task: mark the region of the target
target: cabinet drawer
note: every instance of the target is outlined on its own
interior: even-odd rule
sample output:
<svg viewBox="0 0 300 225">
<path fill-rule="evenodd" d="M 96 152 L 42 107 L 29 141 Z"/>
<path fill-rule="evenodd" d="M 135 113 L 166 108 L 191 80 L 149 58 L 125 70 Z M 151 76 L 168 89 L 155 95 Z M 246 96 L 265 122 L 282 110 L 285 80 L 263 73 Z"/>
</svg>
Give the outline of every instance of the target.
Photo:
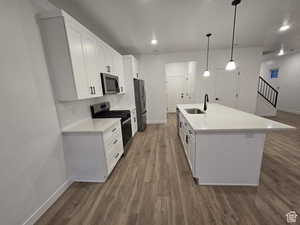
<svg viewBox="0 0 300 225">
<path fill-rule="evenodd" d="M 117 143 L 113 145 L 109 151 L 106 151 L 106 155 L 107 163 L 108 172 L 109 174 L 114 167 L 122 155 L 123 153 L 123 145 L 120 140 Z"/>
<path fill-rule="evenodd" d="M 113 126 L 108 129 L 108 130 L 104 132 L 103 136 L 104 142 L 105 143 L 110 140 L 113 136 L 118 136 L 119 133 L 121 133 L 121 127 L 120 123 L 121 122 L 117 123 Z"/>
<path fill-rule="evenodd" d="M 123 144 L 122 140 L 122 136 L 120 131 L 119 133 L 114 135 L 109 139 L 107 140 L 109 141 L 104 142 L 104 147 L 106 152 L 108 152 L 112 150 L 112 147 L 113 149 L 116 145 L 121 144 Z"/>
</svg>

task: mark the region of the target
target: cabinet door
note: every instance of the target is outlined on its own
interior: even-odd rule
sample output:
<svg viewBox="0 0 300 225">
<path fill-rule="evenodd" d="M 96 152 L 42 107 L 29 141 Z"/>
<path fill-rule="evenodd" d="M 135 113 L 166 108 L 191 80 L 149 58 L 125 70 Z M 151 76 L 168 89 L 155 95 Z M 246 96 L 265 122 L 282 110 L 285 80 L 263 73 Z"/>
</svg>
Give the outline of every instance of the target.
<svg viewBox="0 0 300 225">
<path fill-rule="evenodd" d="M 194 133 L 192 136 L 191 134 L 190 143 L 190 157 L 192 172 L 194 176 L 195 174 L 195 170 L 196 166 L 195 168 L 196 156 L 196 138 Z"/>
<path fill-rule="evenodd" d="M 137 78 L 138 80 L 139 76 L 139 67 L 137 59 L 134 57 L 133 58 L 133 74 L 134 78 Z"/>
<path fill-rule="evenodd" d="M 134 135 L 137 131 L 137 120 L 136 113 L 136 109 L 135 109 L 131 111 L 131 115 L 132 125 L 132 134 Z"/>
<path fill-rule="evenodd" d="M 67 26 L 66 28 L 67 36 L 69 44 L 70 57 L 71 57 L 73 71 L 75 84 L 78 98 L 79 99 L 89 98 L 90 96 L 90 91 L 88 79 L 86 75 L 86 69 L 84 59 L 84 57 L 83 40 L 81 31 L 72 26 Z"/>
<path fill-rule="evenodd" d="M 87 34 L 84 38 L 84 44 L 85 60 L 86 68 L 89 80 L 89 84 L 91 89 L 91 97 L 98 97 L 103 96 L 100 73 L 101 73 L 100 68 L 98 65 L 101 64 L 101 59 L 103 63 L 103 60 L 100 55 L 102 51 L 100 50 L 96 39 L 92 36 Z"/>
<path fill-rule="evenodd" d="M 195 152 L 196 140 L 194 132 L 189 127 L 188 131 L 189 133 L 188 153 L 188 157 L 191 169 L 194 175 L 195 163 Z"/>
<path fill-rule="evenodd" d="M 86 68 L 89 84 L 90 89 L 91 89 L 90 93 L 90 97 L 96 97 L 98 94 L 99 96 L 99 85 L 97 82 L 97 75 L 96 58 L 97 54 L 96 53 L 96 44 L 93 38 L 86 34 L 83 38 L 84 58 Z"/>
<path fill-rule="evenodd" d="M 122 55 L 121 55 L 117 52 L 115 52 L 114 57 L 114 62 L 116 75 L 119 77 L 119 81 L 120 93 L 125 93 L 125 87 L 124 72 L 123 59 Z"/>
<path fill-rule="evenodd" d="M 179 116 L 179 120 L 180 120 L 179 124 L 179 128 L 180 130 L 179 131 L 181 132 L 179 132 L 182 144 L 184 145 L 185 140 L 184 139 L 184 123 L 183 118 L 180 112 Z"/>
<path fill-rule="evenodd" d="M 104 64 L 105 69 L 105 73 L 111 74 L 115 74 L 114 67 L 114 59 L 113 50 L 107 45 L 105 45 L 104 48 L 104 55 L 105 59 L 104 57 L 105 66 Z"/>
<path fill-rule="evenodd" d="M 100 41 L 102 40 L 97 39 L 96 41 L 97 55 L 97 64 L 96 62 L 97 69 L 100 74 L 103 73 L 107 73 L 107 68 L 105 67 L 106 63 L 105 56 L 105 46 L 104 42 Z"/>
</svg>

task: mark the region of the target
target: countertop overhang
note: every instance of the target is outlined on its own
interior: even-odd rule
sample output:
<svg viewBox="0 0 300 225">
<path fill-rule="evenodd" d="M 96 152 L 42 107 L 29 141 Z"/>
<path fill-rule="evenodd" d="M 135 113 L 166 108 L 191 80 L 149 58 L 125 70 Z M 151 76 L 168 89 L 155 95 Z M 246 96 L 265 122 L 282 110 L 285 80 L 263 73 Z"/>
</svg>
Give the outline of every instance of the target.
<svg viewBox="0 0 300 225">
<path fill-rule="evenodd" d="M 102 133 L 104 132 L 115 124 L 115 123 L 120 122 L 121 118 L 114 118 L 94 119 L 88 118 L 83 120 L 82 120 L 68 126 L 63 129 L 62 132 L 63 134 L 76 133 Z"/>
<path fill-rule="evenodd" d="M 184 109 L 193 108 L 197 108 L 203 110 L 203 104 L 181 104 L 177 105 L 177 107 L 193 129 L 194 131 L 199 132 L 263 132 L 274 131 L 291 130 L 296 128 L 292 126 L 268 119 L 249 113 L 238 110 L 218 104 L 214 103 L 208 103 L 208 107 L 207 111 L 203 114 L 188 114 Z"/>
</svg>

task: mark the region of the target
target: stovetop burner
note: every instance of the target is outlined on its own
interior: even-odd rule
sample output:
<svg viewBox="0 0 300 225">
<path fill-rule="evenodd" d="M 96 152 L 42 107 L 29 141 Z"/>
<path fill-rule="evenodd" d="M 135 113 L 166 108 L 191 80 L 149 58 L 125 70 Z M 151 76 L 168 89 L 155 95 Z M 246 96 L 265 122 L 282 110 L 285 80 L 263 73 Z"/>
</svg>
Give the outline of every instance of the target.
<svg viewBox="0 0 300 225">
<path fill-rule="evenodd" d="M 122 122 L 130 118 L 130 111 L 128 110 L 110 110 L 110 103 L 108 102 L 102 102 L 104 103 L 94 104 L 96 105 L 91 105 L 91 110 L 92 118 L 121 118 L 121 120 Z"/>
</svg>

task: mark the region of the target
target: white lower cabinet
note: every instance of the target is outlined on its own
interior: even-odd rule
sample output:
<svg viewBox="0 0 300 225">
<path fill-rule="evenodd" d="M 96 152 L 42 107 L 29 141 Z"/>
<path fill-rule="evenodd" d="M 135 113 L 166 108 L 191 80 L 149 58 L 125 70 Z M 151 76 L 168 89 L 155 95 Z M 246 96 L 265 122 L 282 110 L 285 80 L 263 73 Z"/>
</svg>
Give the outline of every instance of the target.
<svg viewBox="0 0 300 225">
<path fill-rule="evenodd" d="M 108 177 L 119 160 L 124 153 L 122 135 L 120 120 L 102 133 L 87 132 L 81 133 L 64 133 L 63 137 L 64 139 L 65 159 L 66 159 L 68 175 L 71 176 L 74 181 L 85 182 L 104 182 Z"/>
<path fill-rule="evenodd" d="M 179 134 L 183 147 L 188 162 L 193 174 L 195 174 L 195 157 L 196 145 L 196 141 L 195 134 L 192 128 L 188 123 L 186 119 L 183 117 L 181 113 L 179 113 Z"/>
<path fill-rule="evenodd" d="M 131 109 L 131 120 L 132 132 L 132 136 L 134 136 L 137 131 L 137 120 L 136 109 L 134 108 L 135 109 Z"/>
</svg>

